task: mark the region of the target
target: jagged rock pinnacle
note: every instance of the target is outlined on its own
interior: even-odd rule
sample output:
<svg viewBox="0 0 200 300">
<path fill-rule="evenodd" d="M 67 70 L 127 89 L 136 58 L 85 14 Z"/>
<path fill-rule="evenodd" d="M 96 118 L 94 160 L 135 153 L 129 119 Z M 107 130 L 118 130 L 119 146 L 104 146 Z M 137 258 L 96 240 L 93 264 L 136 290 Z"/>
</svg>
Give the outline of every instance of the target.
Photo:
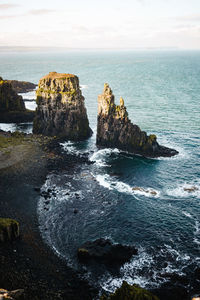
<svg viewBox="0 0 200 300">
<path fill-rule="evenodd" d="M 128 117 L 128 114 L 124 105 L 124 101 L 122 97 L 120 99 L 120 105 L 115 105 L 114 96 L 111 89 L 107 83 L 106 83 L 102 94 L 98 96 L 98 114 L 97 135 L 96 142 L 98 146 L 114 148 L 116 147 L 122 150 L 135 154 L 139 154 L 145 156 L 151 157 L 166 156 L 172 156 L 178 154 L 176 150 L 165 147 L 158 144 L 156 135 L 149 135 L 149 136 L 136 125 L 131 122 Z"/>
</svg>

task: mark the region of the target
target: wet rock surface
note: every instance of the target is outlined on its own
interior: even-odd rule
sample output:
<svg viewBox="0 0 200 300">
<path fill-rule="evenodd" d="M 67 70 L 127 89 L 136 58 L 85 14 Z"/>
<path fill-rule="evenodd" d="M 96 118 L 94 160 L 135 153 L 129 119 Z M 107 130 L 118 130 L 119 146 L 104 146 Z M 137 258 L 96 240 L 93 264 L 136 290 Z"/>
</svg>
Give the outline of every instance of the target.
<svg viewBox="0 0 200 300">
<path fill-rule="evenodd" d="M 118 148 L 122 150 L 130 153 L 137 154 L 149 157 L 160 157 L 158 156 L 169 157 L 178 154 L 176 150 L 165 147 L 158 144 L 156 135 L 149 135 L 149 136 L 136 125 L 132 123 L 128 117 L 128 114 L 125 106 L 124 105 L 124 100 L 120 97 L 120 105 L 116 105 L 115 102 L 114 96 L 111 89 L 108 84 L 104 84 L 104 89 L 102 94 L 98 96 L 98 116 L 97 133 L 97 137 L 96 142 L 98 146 L 114 148 Z"/>
<path fill-rule="evenodd" d="M 33 132 L 53 136 L 57 136 L 71 140 L 83 140 L 91 136 L 92 132 L 89 126 L 89 123 L 83 97 L 79 85 L 79 81 L 78 77 L 72 74 L 63 74 L 54 72 L 50 72 L 49 74 L 40 79 L 37 91 L 36 92 L 37 97 L 36 101 L 38 106 L 36 110 L 36 115 L 33 126 Z"/>
<path fill-rule="evenodd" d="M 151 292 L 146 290 L 146 289 L 141 288 L 138 284 L 130 285 L 125 281 L 124 281 L 121 287 L 116 290 L 115 293 L 112 294 L 108 296 L 103 295 L 100 299 L 101 300 L 143 300 L 159 300 L 159 298 L 151 293 Z"/>
<path fill-rule="evenodd" d="M 92 260 L 94 260 L 108 264 L 122 264 L 130 260 L 130 258 L 138 253 L 137 251 L 138 250 L 133 247 L 128 246 L 119 244 L 112 244 L 111 240 L 105 239 L 98 239 L 94 241 L 89 241 L 83 244 L 78 250 L 78 256 L 79 260 L 84 262 Z"/>
</svg>

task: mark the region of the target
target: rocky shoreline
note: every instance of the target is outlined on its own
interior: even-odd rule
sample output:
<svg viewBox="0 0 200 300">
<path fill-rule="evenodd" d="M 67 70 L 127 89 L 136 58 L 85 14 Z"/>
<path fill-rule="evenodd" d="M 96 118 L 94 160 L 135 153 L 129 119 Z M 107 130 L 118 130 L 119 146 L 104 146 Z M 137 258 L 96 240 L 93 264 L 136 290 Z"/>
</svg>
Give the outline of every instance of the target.
<svg viewBox="0 0 200 300">
<path fill-rule="evenodd" d="M 97 295 L 97 291 L 88 285 L 88 283 L 80 278 L 80 276 L 67 266 L 66 263 L 56 256 L 43 241 L 40 235 L 36 211 L 37 207 L 38 192 L 45 179 L 47 174 L 63 165 L 64 159 L 68 168 L 72 168 L 79 159 L 65 156 L 61 156 L 61 150 L 56 140 L 47 138 L 43 141 L 43 138 L 32 135 L 21 135 L 12 138 L 12 133 L 1 132 L 0 137 L 8 138 L 11 140 L 4 154 L 11 159 L 10 163 L 2 168 L 0 174 L 0 205 L 1 217 L 7 217 L 15 219 L 20 223 L 20 239 L 0 245 L 0 287 L 7 290 L 24 289 L 25 299 L 78 299 L 92 299 Z M 23 158 L 18 160 L 12 156 L 12 151 L 21 153 L 22 149 L 17 148 L 17 139 L 25 147 L 29 146 L 28 155 L 24 153 Z M 80 163 L 85 159 L 81 158 Z"/>
<path fill-rule="evenodd" d="M 37 213 L 37 203 L 40 193 L 40 188 L 43 184 L 46 178 L 47 174 L 64 170 L 73 169 L 77 164 L 90 163 L 87 156 L 76 156 L 62 151 L 58 140 L 54 138 L 30 134 L 25 134 L 17 132 L 13 133 L 0 131 L 0 141 L 1 151 L 0 162 L 1 169 L 0 176 L 0 217 L 16 219 L 20 225 L 20 238 L 10 243 L 0 244 L 0 287 L 7 290 L 24 289 L 25 299 L 41 300 L 50 299 L 81 299 L 98 299 L 98 295 L 99 291 L 95 288 L 90 286 L 87 281 L 81 279 L 81 274 L 79 274 L 67 266 L 66 262 L 54 254 L 51 248 L 45 244 L 40 234 Z M 159 288 L 151 291 L 162 300 L 170 299 L 175 300 L 189 299 L 188 287 L 190 283 L 188 278 L 174 274 L 169 274 L 169 281 Z M 196 287 L 198 290 L 199 270 L 196 270 L 193 280 Z M 8 145 L 3 144 L 4 137 L 8 143 Z M 3 161 L 8 164 L 3 166 Z"/>
</svg>

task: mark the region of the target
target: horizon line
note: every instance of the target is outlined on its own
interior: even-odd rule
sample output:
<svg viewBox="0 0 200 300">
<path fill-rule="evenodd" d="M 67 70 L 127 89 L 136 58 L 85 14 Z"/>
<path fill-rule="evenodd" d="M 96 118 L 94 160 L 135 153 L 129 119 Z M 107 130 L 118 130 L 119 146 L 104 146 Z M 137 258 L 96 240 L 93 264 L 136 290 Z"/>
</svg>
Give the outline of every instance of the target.
<svg viewBox="0 0 200 300">
<path fill-rule="evenodd" d="M 63 51 L 61 50 L 70 51 L 171 51 L 200 51 L 200 48 L 190 48 L 170 47 L 139 47 L 119 48 L 79 48 L 60 46 L 62 47 L 46 46 L 0 46 L 0 51 L 4 50 L 8 50 L 13 51 L 13 50 L 18 51 L 29 51 L 34 50 L 32 51 L 47 50 L 58 50 Z"/>
</svg>

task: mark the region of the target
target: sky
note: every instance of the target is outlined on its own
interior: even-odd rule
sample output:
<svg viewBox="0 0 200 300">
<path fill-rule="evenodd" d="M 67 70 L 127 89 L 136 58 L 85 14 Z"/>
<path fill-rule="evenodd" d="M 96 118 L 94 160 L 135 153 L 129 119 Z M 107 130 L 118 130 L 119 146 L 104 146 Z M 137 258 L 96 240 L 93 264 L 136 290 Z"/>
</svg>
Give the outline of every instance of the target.
<svg viewBox="0 0 200 300">
<path fill-rule="evenodd" d="M 57 47 L 89 49 L 160 49 L 166 48 L 179 49 L 200 49 L 200 0 L 36 0 L 32 1 L 24 0 L 0 0 L 0 46 L 51 47 Z"/>
</svg>

